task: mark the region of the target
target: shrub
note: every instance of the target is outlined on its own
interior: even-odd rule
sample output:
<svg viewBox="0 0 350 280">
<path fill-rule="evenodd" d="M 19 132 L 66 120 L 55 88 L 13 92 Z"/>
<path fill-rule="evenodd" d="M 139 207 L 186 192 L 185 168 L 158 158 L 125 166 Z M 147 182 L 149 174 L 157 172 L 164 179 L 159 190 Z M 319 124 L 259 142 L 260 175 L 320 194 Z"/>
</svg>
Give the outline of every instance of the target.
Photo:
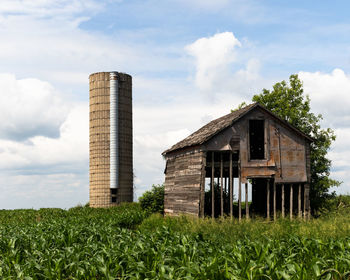
<svg viewBox="0 0 350 280">
<path fill-rule="evenodd" d="M 146 191 L 139 199 L 140 204 L 143 210 L 149 211 L 153 213 L 157 212 L 163 214 L 164 210 L 164 185 L 152 185 L 152 189 L 150 191 Z"/>
</svg>

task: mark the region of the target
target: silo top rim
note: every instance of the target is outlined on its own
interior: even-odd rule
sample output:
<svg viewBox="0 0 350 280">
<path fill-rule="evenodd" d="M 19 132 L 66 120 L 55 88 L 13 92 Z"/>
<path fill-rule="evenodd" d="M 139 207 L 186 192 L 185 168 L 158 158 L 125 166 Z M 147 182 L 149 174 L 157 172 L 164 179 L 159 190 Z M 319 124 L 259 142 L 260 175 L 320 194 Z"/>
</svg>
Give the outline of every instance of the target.
<svg viewBox="0 0 350 280">
<path fill-rule="evenodd" d="M 125 75 L 130 77 L 132 76 L 128 74 L 123 72 L 113 71 L 104 71 L 100 72 L 96 72 L 89 75 L 89 78 L 94 75 L 99 74 L 103 74 L 101 73 L 105 74 L 114 73 Z"/>
</svg>

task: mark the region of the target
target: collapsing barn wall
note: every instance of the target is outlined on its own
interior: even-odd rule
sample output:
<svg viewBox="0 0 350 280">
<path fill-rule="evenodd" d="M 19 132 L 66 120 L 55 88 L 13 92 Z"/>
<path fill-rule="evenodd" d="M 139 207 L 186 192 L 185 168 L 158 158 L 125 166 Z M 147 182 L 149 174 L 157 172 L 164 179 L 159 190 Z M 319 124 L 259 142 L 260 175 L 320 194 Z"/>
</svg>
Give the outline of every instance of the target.
<svg viewBox="0 0 350 280">
<path fill-rule="evenodd" d="M 166 156 L 165 185 L 164 209 L 165 215 L 177 215 L 182 213 L 185 214 L 201 215 L 204 211 L 204 205 L 200 205 L 200 200 L 204 201 L 204 189 L 203 176 L 205 176 L 205 157 L 203 152 L 195 150 L 191 151 L 171 154 Z M 203 197 L 201 200 L 201 193 Z"/>
</svg>

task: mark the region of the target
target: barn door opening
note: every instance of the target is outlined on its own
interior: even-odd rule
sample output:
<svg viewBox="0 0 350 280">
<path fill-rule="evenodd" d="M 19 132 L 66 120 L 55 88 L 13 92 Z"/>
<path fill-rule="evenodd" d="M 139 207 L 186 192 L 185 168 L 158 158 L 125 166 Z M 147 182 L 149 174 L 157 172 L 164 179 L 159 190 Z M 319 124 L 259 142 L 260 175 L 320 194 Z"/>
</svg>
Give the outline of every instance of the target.
<svg viewBox="0 0 350 280">
<path fill-rule="evenodd" d="M 251 210 L 253 216 L 258 216 L 265 217 L 269 218 L 274 216 L 274 209 L 277 209 L 278 205 L 280 207 L 277 203 L 278 199 L 276 198 L 281 196 L 274 185 L 274 178 L 252 178 L 252 199 Z"/>
</svg>

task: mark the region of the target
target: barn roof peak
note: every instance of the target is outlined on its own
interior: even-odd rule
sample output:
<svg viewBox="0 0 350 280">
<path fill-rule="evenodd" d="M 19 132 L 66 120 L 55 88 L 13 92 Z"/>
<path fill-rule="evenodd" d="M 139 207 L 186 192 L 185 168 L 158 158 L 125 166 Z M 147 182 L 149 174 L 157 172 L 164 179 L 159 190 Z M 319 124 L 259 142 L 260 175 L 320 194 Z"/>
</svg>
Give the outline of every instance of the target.
<svg viewBox="0 0 350 280">
<path fill-rule="evenodd" d="M 273 113 L 257 102 L 256 102 L 234 111 L 217 119 L 213 120 L 196 131 L 184 139 L 174 145 L 169 149 L 168 149 L 161 154 L 165 155 L 170 152 L 192 146 L 201 145 L 226 128 L 230 126 L 249 112 L 258 107 L 262 109 L 296 132 L 300 135 L 306 138 L 311 141 L 313 141 L 313 139 L 286 121 L 282 119 Z"/>
</svg>

